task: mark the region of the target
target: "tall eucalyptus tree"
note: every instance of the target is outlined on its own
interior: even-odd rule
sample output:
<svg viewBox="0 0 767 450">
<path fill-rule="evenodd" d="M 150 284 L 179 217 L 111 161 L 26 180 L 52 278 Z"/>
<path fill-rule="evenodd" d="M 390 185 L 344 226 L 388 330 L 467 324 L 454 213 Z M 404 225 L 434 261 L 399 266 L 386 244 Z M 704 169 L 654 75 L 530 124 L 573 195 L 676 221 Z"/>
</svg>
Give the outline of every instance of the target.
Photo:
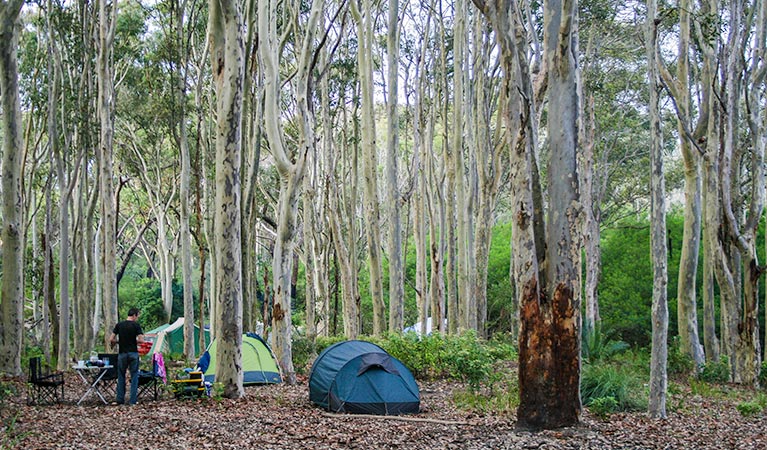
<svg viewBox="0 0 767 450">
<path fill-rule="evenodd" d="M 210 0 L 208 29 L 212 70 L 216 94 L 216 136 L 215 230 L 216 266 L 215 290 L 217 342 L 217 381 L 223 384 L 225 398 L 241 398 L 244 394 L 242 364 L 242 291 L 240 181 L 242 134 L 242 111 L 244 72 L 244 39 L 243 6 L 240 0 Z"/>
<path fill-rule="evenodd" d="M 548 216 L 544 221 L 544 207 L 537 183 L 536 140 L 537 132 L 535 102 L 527 51 L 528 38 L 519 4 L 513 0 L 488 1 L 474 0 L 475 4 L 491 22 L 499 44 L 503 72 L 504 120 L 510 142 L 511 195 L 513 216 L 512 233 L 512 267 L 520 304 L 519 372 L 520 402 L 517 415 L 520 426 L 536 428 L 553 428 L 578 423 L 580 414 L 580 306 L 577 301 L 579 250 L 577 236 L 579 203 L 576 152 L 578 116 L 578 96 L 576 82 L 578 64 L 576 24 L 577 16 L 576 1 L 548 0 L 544 2 L 544 55 L 548 76 L 549 157 L 547 171 L 547 183 L 549 191 Z"/>
<path fill-rule="evenodd" d="M 307 156 L 315 151 L 314 118 L 312 107 L 314 81 L 312 71 L 314 60 L 315 37 L 325 2 L 317 0 L 312 3 L 304 28 L 297 33 L 296 49 L 300 52 L 296 56 L 296 124 L 299 136 L 295 155 L 290 156 L 283 138 L 284 133 L 280 121 L 282 116 L 279 104 L 280 93 L 279 58 L 282 45 L 277 36 L 277 1 L 259 2 L 258 21 L 260 42 L 259 51 L 264 68 L 265 110 L 265 127 L 270 149 L 280 176 L 280 191 L 277 214 L 277 230 L 272 264 L 275 290 L 275 295 L 272 316 L 274 348 L 286 381 L 293 385 L 296 381 L 292 360 L 291 284 L 294 271 L 294 253 L 297 222 L 298 199 L 307 167 Z M 300 14 L 299 4 L 285 6 L 293 14 Z"/>
<path fill-rule="evenodd" d="M 676 76 L 672 76 L 659 59 L 658 68 L 663 81 L 674 101 L 678 115 L 677 121 L 681 152 L 684 164 L 685 194 L 684 209 L 684 224 L 677 290 L 677 317 L 681 349 L 688 354 L 699 367 L 706 361 L 698 332 L 696 282 L 702 223 L 702 182 L 701 157 L 691 140 L 699 140 L 701 136 L 694 136 L 691 132 L 692 123 L 689 62 L 691 43 L 691 23 L 690 18 L 691 4 L 690 0 L 679 0 L 679 28 Z M 705 109 L 701 109 L 699 124 L 707 121 Z M 702 126 L 695 126 L 696 133 L 706 129 Z"/>
<path fill-rule="evenodd" d="M 116 212 L 113 177 L 115 110 L 115 90 L 113 76 L 113 46 L 118 14 L 118 5 L 117 1 L 99 0 L 98 5 L 99 16 L 98 25 L 98 52 L 96 62 L 96 68 L 98 84 L 98 98 L 97 107 L 100 129 L 98 164 L 99 162 L 101 213 L 101 252 L 100 271 L 102 278 L 102 289 L 105 332 L 104 337 L 106 346 L 108 347 L 109 330 L 118 322 L 118 305 L 116 279 Z"/>
<path fill-rule="evenodd" d="M 649 408 L 649 415 L 654 418 L 666 418 L 667 360 L 668 309 L 667 300 L 668 270 L 667 253 L 664 168 L 662 150 L 662 137 L 659 106 L 660 78 L 658 65 L 657 20 L 657 0 L 648 0 L 645 28 L 647 61 L 649 85 L 650 145 L 651 197 L 651 249 L 653 274 L 652 339 Z"/>
<path fill-rule="evenodd" d="M 385 329 L 386 319 L 383 292 L 381 249 L 380 208 L 378 194 L 377 155 L 374 113 L 373 50 L 374 37 L 373 33 L 374 11 L 372 1 L 363 0 L 359 6 L 355 1 L 350 2 L 352 15 L 357 25 L 357 38 L 358 42 L 357 59 L 362 113 L 361 118 L 361 146 L 362 156 L 364 204 L 363 210 L 366 226 L 368 266 L 370 275 L 370 293 L 373 303 L 373 335 L 381 335 Z"/>
<path fill-rule="evenodd" d="M 2 246 L 2 263 L 3 271 L 0 302 L 0 311 L 2 315 L 0 322 L 0 367 L 3 373 L 13 376 L 22 375 L 21 365 L 23 305 L 23 243 L 21 239 L 21 190 L 22 156 L 21 128 L 22 122 L 19 100 L 17 48 L 19 36 L 19 17 L 23 1 L 19 0 L 5 0 L 0 3 L 0 93 L 2 97 L 3 125 L 2 186 Z"/>
<path fill-rule="evenodd" d="M 386 187 L 388 195 L 388 230 L 389 234 L 388 245 L 389 271 L 389 332 L 394 333 L 401 332 L 404 326 L 404 280 L 400 210 L 401 202 L 398 181 L 399 127 L 399 47 L 399 0 L 390 0 L 388 6 L 387 53 L 387 84 L 388 88 L 387 111 L 388 136 L 386 155 Z"/>
</svg>

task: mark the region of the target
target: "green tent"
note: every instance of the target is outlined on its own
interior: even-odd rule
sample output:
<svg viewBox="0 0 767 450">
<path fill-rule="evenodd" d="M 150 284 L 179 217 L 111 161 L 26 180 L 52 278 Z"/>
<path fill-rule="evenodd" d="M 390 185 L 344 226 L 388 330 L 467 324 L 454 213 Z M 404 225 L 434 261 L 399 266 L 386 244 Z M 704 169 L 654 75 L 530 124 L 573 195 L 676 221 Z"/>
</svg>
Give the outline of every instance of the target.
<svg viewBox="0 0 767 450">
<path fill-rule="evenodd" d="M 157 352 L 163 353 L 167 355 L 176 354 L 183 354 L 184 350 L 184 318 L 180 317 L 173 324 L 165 324 L 158 327 L 145 333 L 145 340 L 153 343 L 149 354 Z M 200 335 L 199 327 L 195 323 L 194 328 L 194 344 L 195 354 L 190 356 L 199 355 L 202 350 L 199 345 Z M 210 342 L 210 337 L 209 330 L 204 330 L 206 347 Z"/>
<path fill-rule="evenodd" d="M 267 343 L 258 335 L 254 333 L 248 333 L 242 335 L 242 357 L 243 385 L 264 384 L 274 384 L 282 381 L 276 359 Z M 214 340 L 200 359 L 197 366 L 204 373 L 205 382 L 214 382 L 216 370 L 216 340 Z"/>
</svg>

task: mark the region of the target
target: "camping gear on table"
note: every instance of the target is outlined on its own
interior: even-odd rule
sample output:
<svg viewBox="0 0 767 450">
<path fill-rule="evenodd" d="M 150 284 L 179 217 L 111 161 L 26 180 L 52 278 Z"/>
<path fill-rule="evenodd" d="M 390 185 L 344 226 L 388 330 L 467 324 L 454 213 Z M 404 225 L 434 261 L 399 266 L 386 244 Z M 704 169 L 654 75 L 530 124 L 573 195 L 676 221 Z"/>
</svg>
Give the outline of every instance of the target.
<svg viewBox="0 0 767 450">
<path fill-rule="evenodd" d="M 264 384 L 276 384 L 282 381 L 280 370 L 273 353 L 267 343 L 258 335 L 254 333 L 248 333 L 242 335 L 242 357 L 243 385 Z M 213 340 L 198 362 L 197 366 L 204 374 L 205 382 L 213 383 L 215 381 L 217 340 Z"/>
<path fill-rule="evenodd" d="M 366 341 L 352 340 L 337 343 L 325 349 L 315 360 L 312 367 L 309 381 L 310 401 L 332 412 L 341 412 L 365 414 L 394 415 L 419 412 L 420 404 L 419 389 L 411 372 L 398 360 L 376 345 Z"/>
</svg>

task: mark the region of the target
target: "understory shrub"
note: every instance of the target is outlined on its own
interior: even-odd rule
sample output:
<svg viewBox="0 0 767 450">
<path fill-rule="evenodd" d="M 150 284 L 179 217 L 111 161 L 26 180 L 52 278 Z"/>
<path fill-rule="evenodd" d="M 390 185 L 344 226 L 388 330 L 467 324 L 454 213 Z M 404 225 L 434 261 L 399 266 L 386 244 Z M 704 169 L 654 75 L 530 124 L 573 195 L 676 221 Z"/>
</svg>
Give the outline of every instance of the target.
<svg viewBox="0 0 767 450">
<path fill-rule="evenodd" d="M 701 381 L 705 381 L 711 383 L 726 383 L 729 381 L 730 373 L 730 368 L 727 356 L 722 355 L 719 361 L 708 362 L 703 364 L 699 372 L 698 377 Z"/>
<path fill-rule="evenodd" d="M 611 396 L 606 397 L 593 398 L 588 407 L 589 411 L 598 417 L 602 418 L 606 418 L 612 413 L 618 411 L 618 403 L 616 399 Z"/>
<path fill-rule="evenodd" d="M 581 382 L 581 396 L 585 405 L 589 407 L 595 400 L 611 397 L 616 401 L 616 411 L 627 411 L 644 409 L 648 403 L 644 395 L 643 382 L 631 368 L 610 364 L 588 364 L 583 367 Z"/>
<path fill-rule="evenodd" d="M 754 416 L 760 414 L 764 410 L 764 406 L 755 401 L 747 401 L 737 404 L 736 408 L 741 415 L 745 417 L 749 417 Z"/>
<path fill-rule="evenodd" d="M 667 366 L 668 374 L 673 375 L 686 375 L 692 373 L 695 367 L 695 361 L 686 353 L 681 348 L 679 336 L 674 336 L 669 345 L 668 346 L 668 353 Z"/>
<path fill-rule="evenodd" d="M 625 342 L 612 339 L 612 333 L 608 332 L 603 332 L 600 325 L 597 325 L 594 331 L 590 333 L 583 326 L 582 339 L 582 349 L 581 354 L 585 363 L 594 363 L 603 359 L 607 359 L 628 349 L 629 345 Z"/>
<path fill-rule="evenodd" d="M 457 390 L 453 395 L 453 400 L 457 407 L 461 409 L 485 413 L 509 414 L 514 412 L 519 405 L 519 394 L 518 377 L 499 366 L 487 381 L 485 389 L 477 390 L 470 387 L 463 390 Z"/>
<path fill-rule="evenodd" d="M 760 392 L 753 400 L 740 403 L 735 407 L 742 416 L 746 417 L 755 416 L 762 413 L 767 407 L 767 394 Z"/>
</svg>

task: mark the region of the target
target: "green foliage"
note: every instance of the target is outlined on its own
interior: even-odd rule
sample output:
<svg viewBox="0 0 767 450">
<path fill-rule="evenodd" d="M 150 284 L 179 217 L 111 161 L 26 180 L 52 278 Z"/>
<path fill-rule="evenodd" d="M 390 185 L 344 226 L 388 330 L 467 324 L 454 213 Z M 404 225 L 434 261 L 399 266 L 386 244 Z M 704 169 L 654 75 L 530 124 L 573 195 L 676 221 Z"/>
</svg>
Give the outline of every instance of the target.
<svg viewBox="0 0 767 450">
<path fill-rule="evenodd" d="M 219 382 L 214 382 L 211 389 L 210 394 L 211 398 L 216 401 L 220 401 L 225 397 L 223 397 L 225 389 L 223 383 Z"/>
<path fill-rule="evenodd" d="M 15 397 L 18 393 L 16 387 L 11 383 L 0 380 L 0 411 L 2 411 L 5 406 L 5 403 L 8 398 Z"/>
<path fill-rule="evenodd" d="M 730 376 L 730 365 L 727 356 L 722 355 L 719 361 L 704 363 L 701 367 L 698 377 L 701 381 L 712 383 L 728 383 Z"/>
<path fill-rule="evenodd" d="M 448 341 L 453 339 L 441 335 L 437 333 L 425 336 L 422 340 L 415 332 L 388 335 L 385 339 L 374 342 L 401 361 L 413 372 L 414 376 L 422 379 L 443 377 L 449 375 L 449 369 L 444 359 Z"/>
<path fill-rule="evenodd" d="M 763 405 L 756 401 L 745 401 L 738 404 L 736 408 L 741 415 L 745 417 L 750 417 L 755 416 L 761 413 L 764 409 L 764 405 Z"/>
<path fill-rule="evenodd" d="M 605 419 L 612 413 L 616 412 L 618 409 L 618 403 L 616 399 L 611 396 L 604 397 L 596 398 L 592 399 L 588 407 L 591 413 L 601 418 Z"/>
<path fill-rule="evenodd" d="M 711 384 L 705 381 L 700 380 L 696 378 L 690 377 L 688 381 L 690 388 L 692 394 L 708 398 L 713 398 L 720 397 L 721 393 Z"/>
<path fill-rule="evenodd" d="M 586 329 L 582 328 L 583 332 L 582 343 L 582 357 L 585 363 L 593 363 L 613 356 L 628 349 L 628 344 L 622 341 L 611 339 L 610 334 L 602 331 L 601 325 L 598 324 L 593 333 L 588 333 Z"/>
<path fill-rule="evenodd" d="M 759 373 L 758 378 L 759 383 L 762 389 L 767 389 L 767 361 L 763 361 L 761 364 Z"/>
<path fill-rule="evenodd" d="M 676 375 L 682 375 L 689 374 L 695 369 L 695 364 L 693 360 L 689 355 L 682 351 L 680 343 L 679 337 L 675 336 L 669 345 L 668 351 L 667 370 L 669 374 Z"/>
<path fill-rule="evenodd" d="M 623 220 L 610 229 L 606 229 L 602 234 L 602 273 L 600 283 L 600 311 L 604 329 L 613 330 L 616 338 L 636 347 L 649 346 L 652 326 L 650 312 L 652 307 L 653 287 L 650 253 L 649 255 L 649 221 L 643 217 L 632 217 Z M 677 295 L 677 278 L 682 239 L 683 219 L 681 213 L 672 211 L 669 215 L 667 221 L 669 244 L 668 288 L 667 293 L 669 299 L 675 299 Z M 669 301 L 669 336 L 677 335 L 676 301 Z"/>
<path fill-rule="evenodd" d="M 319 353 L 326 348 L 338 342 L 345 340 L 344 336 L 324 337 L 316 337 L 313 341 L 303 335 L 294 334 L 292 342 L 292 356 L 295 371 L 300 374 L 305 374 L 309 372 L 313 361 Z"/>
<path fill-rule="evenodd" d="M 639 393 L 643 391 L 643 380 L 639 378 L 635 371 L 628 367 L 611 364 L 590 364 L 583 367 L 581 383 L 581 396 L 585 405 L 590 407 L 592 402 L 597 399 L 611 397 L 617 402 L 616 410 L 621 411 L 639 410 L 646 407 L 647 401 L 645 397 L 640 397 Z"/>
<path fill-rule="evenodd" d="M 490 357 L 496 360 L 502 360 L 517 359 L 517 342 L 511 334 L 512 333 L 495 333 L 487 343 L 487 349 L 490 354 Z"/>
<path fill-rule="evenodd" d="M 304 335 L 293 334 L 292 339 L 292 360 L 295 372 L 299 374 L 305 374 L 308 368 L 309 360 L 317 356 L 316 349 L 316 343 Z"/>
<path fill-rule="evenodd" d="M 453 395 L 453 402 L 461 409 L 482 413 L 510 414 L 514 412 L 519 404 L 519 396 L 518 377 L 507 371 L 502 370 L 494 372 L 487 390 L 480 391 L 470 388 L 456 391 Z"/>
</svg>

